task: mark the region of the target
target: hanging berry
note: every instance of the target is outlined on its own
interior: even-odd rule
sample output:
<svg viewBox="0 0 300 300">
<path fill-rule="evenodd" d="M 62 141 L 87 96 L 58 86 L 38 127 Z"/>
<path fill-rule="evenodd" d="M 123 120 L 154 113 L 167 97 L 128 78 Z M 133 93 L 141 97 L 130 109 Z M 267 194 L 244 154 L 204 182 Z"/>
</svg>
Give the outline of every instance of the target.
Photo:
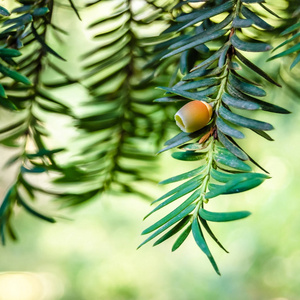
<svg viewBox="0 0 300 300">
<path fill-rule="evenodd" d="M 202 128 L 207 125 L 211 118 L 212 114 L 212 108 L 207 102 L 203 101 L 194 100 L 194 101 L 189 102 L 179 109 L 175 116 L 176 123 L 182 131 L 189 133 L 194 132 Z"/>
</svg>

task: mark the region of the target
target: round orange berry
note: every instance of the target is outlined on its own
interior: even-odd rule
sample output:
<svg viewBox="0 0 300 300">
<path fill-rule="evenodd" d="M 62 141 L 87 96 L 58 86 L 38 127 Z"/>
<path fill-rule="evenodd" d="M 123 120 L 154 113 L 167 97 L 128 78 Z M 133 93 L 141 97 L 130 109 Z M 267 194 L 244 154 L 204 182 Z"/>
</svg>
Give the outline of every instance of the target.
<svg viewBox="0 0 300 300">
<path fill-rule="evenodd" d="M 208 103 L 204 101 L 195 100 L 189 102 L 179 109 L 175 116 L 176 123 L 182 131 L 189 133 L 194 132 L 202 128 L 207 125 L 211 118 L 212 114 L 212 107 Z"/>
</svg>

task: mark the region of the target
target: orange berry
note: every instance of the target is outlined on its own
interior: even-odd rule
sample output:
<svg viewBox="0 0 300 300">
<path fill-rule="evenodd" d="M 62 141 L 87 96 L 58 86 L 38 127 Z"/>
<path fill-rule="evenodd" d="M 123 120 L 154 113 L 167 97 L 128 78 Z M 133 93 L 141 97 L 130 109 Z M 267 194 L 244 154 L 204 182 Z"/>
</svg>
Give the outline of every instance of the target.
<svg viewBox="0 0 300 300">
<path fill-rule="evenodd" d="M 211 118 L 212 114 L 212 108 L 207 102 L 203 101 L 194 100 L 189 102 L 179 109 L 175 116 L 176 123 L 182 131 L 189 133 L 194 132 L 202 128 L 207 125 Z"/>
</svg>

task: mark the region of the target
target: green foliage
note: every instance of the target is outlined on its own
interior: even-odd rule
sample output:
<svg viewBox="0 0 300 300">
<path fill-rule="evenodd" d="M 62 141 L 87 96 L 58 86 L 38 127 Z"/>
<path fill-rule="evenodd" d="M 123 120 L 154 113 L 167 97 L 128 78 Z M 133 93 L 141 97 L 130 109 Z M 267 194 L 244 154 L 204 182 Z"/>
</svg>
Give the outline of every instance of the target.
<svg viewBox="0 0 300 300">
<path fill-rule="evenodd" d="M 202 226 L 218 245 L 219 243 L 205 221 L 223 222 L 240 219 L 248 216 L 249 212 L 215 213 L 206 211 L 204 207 L 212 198 L 222 195 L 244 192 L 256 187 L 269 177 L 263 174 L 252 172 L 252 167 L 245 161 L 250 161 L 263 170 L 238 144 L 233 138 L 242 139 L 246 136 L 239 130 L 246 128 L 271 141 L 271 137 L 265 132 L 274 129 L 271 124 L 248 117 L 243 116 L 243 111 L 250 111 L 261 110 L 284 114 L 289 111 L 257 98 L 265 97 L 266 93 L 258 80 L 252 81 L 242 75 L 249 71 L 256 73 L 256 78 L 261 77 L 273 84 L 279 86 L 267 73 L 253 63 L 239 51 L 252 52 L 262 52 L 269 51 L 272 47 L 267 43 L 247 37 L 243 29 L 255 25 L 256 31 L 261 29 L 270 30 L 274 28 L 254 13 L 251 4 L 258 1 L 225 1 L 221 4 L 216 2 L 206 2 L 197 9 L 179 14 L 176 18 L 177 24 L 170 29 L 175 34 L 183 30 L 189 30 L 190 35 L 181 39 L 169 47 L 169 51 L 163 58 L 174 56 L 183 51 L 197 51 L 197 47 L 206 43 L 210 43 L 210 51 L 200 58 L 187 76 L 183 76 L 173 87 L 161 88 L 168 93 L 158 101 L 170 102 L 196 100 L 206 101 L 213 107 L 214 113 L 211 120 L 203 129 L 193 133 L 181 133 L 166 143 L 166 147 L 163 151 L 180 146 L 181 151 L 171 154 L 174 158 L 185 161 L 199 161 L 200 167 L 191 171 L 162 182 L 167 183 L 191 178 L 155 201 L 161 203 L 154 209 L 147 216 L 187 195 L 188 198 L 170 213 L 143 231 L 144 235 L 156 230 L 142 245 L 156 237 L 173 225 L 179 223 L 165 235 L 168 237 L 181 231 L 182 233 L 173 246 L 173 250 L 178 248 L 186 238 L 189 232 L 192 231 L 195 242 L 206 255 L 218 274 L 220 273 L 206 242 L 203 233 Z M 218 15 L 218 21 L 211 20 Z M 182 6 L 187 4 L 182 2 Z"/>
<path fill-rule="evenodd" d="M 107 17 L 106 13 L 97 15 L 97 19 L 89 25 L 89 30 L 97 30 L 94 39 L 100 44 L 82 56 L 85 74 L 83 80 L 91 95 L 91 100 L 85 103 L 88 113 L 84 115 L 78 116 L 78 127 L 81 131 L 82 145 L 81 143 L 80 155 L 84 159 L 78 163 L 85 167 L 85 172 L 83 176 L 93 183 L 93 192 L 103 192 L 110 189 L 119 192 L 129 192 L 141 194 L 145 197 L 142 191 L 137 190 L 132 183 L 146 180 L 150 173 L 145 171 L 146 164 L 154 161 L 153 153 L 155 149 L 149 142 L 149 136 L 157 133 L 160 137 L 164 136 L 164 130 L 158 122 L 163 118 L 164 112 L 159 105 L 153 105 L 153 91 L 156 85 L 155 80 L 151 81 L 154 76 L 155 68 L 149 68 L 144 72 L 145 65 L 151 56 L 151 44 L 155 43 L 155 39 L 141 35 L 138 30 L 146 26 L 152 26 L 160 17 L 156 9 L 146 3 L 139 11 L 134 10 L 132 2 L 125 1 L 114 1 L 110 3 L 99 1 L 89 4 L 93 9 L 105 12 L 107 8 L 112 10 L 111 16 Z M 76 181 L 80 184 L 82 177 L 77 177 Z M 64 180 L 70 178 L 68 173 Z M 103 39 L 111 42 L 103 43 Z M 90 135 L 94 136 L 91 142 Z M 90 173 L 94 173 L 91 179 Z M 151 17 L 151 21 L 147 20 Z"/>
<path fill-rule="evenodd" d="M 174 106 L 194 100 L 206 101 L 214 110 L 211 119 L 205 127 L 192 133 L 181 132 L 165 142 L 165 146 L 159 153 L 176 148 L 171 157 L 194 166 L 192 170 L 160 182 L 164 184 L 179 182 L 177 186 L 153 202 L 158 204 L 145 218 L 162 209 L 178 203 L 177 207 L 142 232 L 150 235 L 139 247 L 156 238 L 155 246 L 177 235 L 171 251 L 178 249 L 191 233 L 196 243 L 208 258 L 216 272 L 221 274 L 206 241 L 206 233 L 227 253 L 209 226 L 209 222 L 224 222 L 238 220 L 249 216 L 250 212 L 212 212 L 206 207 L 211 199 L 219 196 L 244 192 L 259 186 L 269 177 L 266 170 L 255 161 L 235 140 L 245 139 L 248 129 L 267 140 L 273 141 L 268 132 L 274 129 L 270 123 L 256 119 L 255 112 L 260 111 L 288 114 L 286 109 L 265 101 L 268 85 L 281 87 L 247 52 L 258 54 L 270 51 L 277 28 L 269 24 L 269 19 L 278 18 L 270 3 L 266 5 L 260 0 L 163 1 L 157 0 L 142 0 L 137 7 L 132 0 L 94 1 L 86 4 L 86 10 L 97 11 L 97 19 L 91 21 L 88 29 L 94 34 L 95 47 L 80 57 L 83 76 L 74 80 L 58 64 L 68 59 L 56 51 L 50 41 L 63 39 L 66 32 L 54 24 L 52 18 L 56 10 L 65 5 L 81 20 L 81 12 L 72 0 L 62 4 L 55 0 L 19 1 L 11 12 L 0 5 L 1 21 L 4 27 L 0 34 L 0 105 L 14 116 L 0 131 L 0 141 L 3 146 L 18 148 L 19 153 L 7 162 L 7 167 L 18 163 L 18 171 L 0 206 L 0 230 L 3 245 L 7 234 L 14 240 L 16 235 L 12 226 L 12 217 L 17 204 L 29 213 L 48 222 L 55 222 L 54 218 L 35 209 L 31 201 L 35 200 L 39 194 L 50 195 L 64 206 L 81 204 L 107 191 L 119 193 L 132 193 L 149 197 L 140 187 L 142 182 L 152 182 L 156 168 L 154 152 L 167 135 Z M 67 149 L 51 149 L 47 144 L 48 132 L 45 126 L 47 115 L 60 114 L 74 120 L 79 136 L 80 146 L 75 150 L 78 160 L 59 164 L 56 156 Z M 82 105 L 80 112 L 76 112 L 53 95 L 56 89 L 69 86 L 77 82 L 88 91 L 89 97 Z M 275 49 L 287 45 L 291 47 L 270 59 L 298 53 L 291 67 L 296 66 L 300 59 L 298 38 L 299 20 L 299 8 L 294 13 L 296 21 L 283 31 L 282 35 L 293 35 Z M 45 174 L 56 177 L 50 188 L 35 183 L 36 175 Z M 47 83 L 42 76 L 50 69 L 59 79 Z M 63 191 L 63 186 L 69 186 L 71 191 Z M 254 167 L 259 168 L 263 173 L 255 172 Z"/>
<path fill-rule="evenodd" d="M 18 205 L 34 216 L 50 222 L 56 222 L 53 218 L 36 210 L 29 202 L 35 199 L 37 193 L 53 194 L 61 194 L 37 185 L 33 179 L 41 173 L 61 173 L 63 169 L 55 163 L 55 155 L 64 149 L 57 149 L 49 150 L 44 140 L 50 135 L 44 127 L 44 114 L 61 114 L 70 115 L 70 109 L 52 96 L 50 90 L 43 86 L 42 75 L 46 66 L 52 67 L 46 55 L 51 54 L 62 60 L 61 56 L 46 43 L 46 35 L 55 33 L 56 29 L 51 23 L 54 1 L 19 1 L 19 6 L 12 10 L 10 17 L 3 22 L 4 29 L 1 34 L 1 46 L 0 54 L 1 60 L 0 71 L 5 77 L 1 86 L 1 104 L 4 108 L 15 111 L 12 121 L 0 130 L 0 140 L 3 145 L 10 147 L 15 147 L 19 148 L 19 153 L 7 162 L 7 167 L 18 163 L 18 172 L 12 185 L 6 194 L 0 208 L 0 221 L 2 242 L 4 245 L 6 232 L 13 239 L 17 238 L 11 223 L 14 207 Z M 62 73 L 53 64 L 55 72 Z"/>
<path fill-rule="evenodd" d="M 295 23 L 287 28 L 282 32 L 281 31 L 281 36 L 285 36 L 286 40 L 277 46 L 274 50 L 274 51 L 285 46 L 289 47 L 287 49 L 273 56 L 268 60 L 270 60 L 289 55 L 294 54 L 296 54 L 296 57 L 292 63 L 290 67 L 291 69 L 297 65 L 299 63 L 300 59 L 300 30 L 299 32 L 300 24 L 300 11 L 299 6 L 293 13 L 292 17 L 294 18 L 295 22 Z M 290 37 L 288 36 L 293 35 Z"/>
</svg>

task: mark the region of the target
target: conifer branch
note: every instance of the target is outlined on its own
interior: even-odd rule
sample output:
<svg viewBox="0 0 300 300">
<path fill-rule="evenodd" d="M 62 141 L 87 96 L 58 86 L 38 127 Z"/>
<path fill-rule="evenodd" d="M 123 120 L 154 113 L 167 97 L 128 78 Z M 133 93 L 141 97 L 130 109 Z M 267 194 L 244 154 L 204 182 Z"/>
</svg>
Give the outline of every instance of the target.
<svg viewBox="0 0 300 300">
<path fill-rule="evenodd" d="M 178 125 L 183 131 L 165 143 L 166 147 L 162 151 L 180 147 L 180 151 L 171 154 L 176 159 L 195 162 L 196 169 L 164 181 L 163 184 L 184 180 L 180 185 L 152 203 L 161 203 L 151 211 L 146 217 L 185 196 L 185 200 L 163 218 L 144 230 L 142 234 L 148 234 L 154 231 L 139 247 L 158 236 L 169 229 L 154 245 L 158 244 L 181 231 L 173 246 L 175 251 L 184 241 L 191 231 L 196 243 L 209 259 L 216 273 L 221 274 L 209 249 L 203 233 L 204 229 L 218 245 L 224 249 L 209 227 L 208 222 L 227 222 L 247 217 L 250 213 L 245 211 L 237 212 L 212 212 L 206 210 L 206 206 L 210 200 L 218 196 L 243 192 L 256 187 L 270 176 L 252 171 L 252 167 L 246 161 L 251 162 L 262 170 L 266 171 L 242 149 L 234 139 L 246 138 L 241 129 L 248 128 L 264 138 L 272 140 L 266 131 L 274 129 L 271 124 L 241 115 L 243 110 L 249 111 L 262 110 L 283 114 L 290 113 L 285 109 L 257 98 L 265 97 L 266 93 L 257 81 L 251 81 L 238 71 L 245 70 L 256 73 L 256 77 L 261 77 L 273 84 L 280 85 L 264 71 L 244 56 L 244 52 L 266 52 L 273 48 L 269 44 L 247 37 L 243 29 L 253 26 L 259 30 L 273 30 L 272 26 L 254 13 L 251 3 L 256 1 L 227 0 L 220 5 L 213 1 L 203 3 L 200 7 L 178 15 L 175 20 L 177 24 L 171 30 L 178 32 L 186 30 L 193 33 L 188 36 L 183 36 L 169 47 L 169 51 L 162 58 L 173 57 L 185 51 L 197 51 L 199 46 L 212 45 L 209 54 L 198 61 L 195 66 L 172 87 L 161 87 L 166 93 L 165 97 L 159 100 L 169 103 L 180 101 L 188 102 L 178 112 L 175 117 Z M 187 6 L 191 3 L 180 1 L 177 6 Z M 220 21 L 212 21 L 213 17 Z"/>
</svg>

